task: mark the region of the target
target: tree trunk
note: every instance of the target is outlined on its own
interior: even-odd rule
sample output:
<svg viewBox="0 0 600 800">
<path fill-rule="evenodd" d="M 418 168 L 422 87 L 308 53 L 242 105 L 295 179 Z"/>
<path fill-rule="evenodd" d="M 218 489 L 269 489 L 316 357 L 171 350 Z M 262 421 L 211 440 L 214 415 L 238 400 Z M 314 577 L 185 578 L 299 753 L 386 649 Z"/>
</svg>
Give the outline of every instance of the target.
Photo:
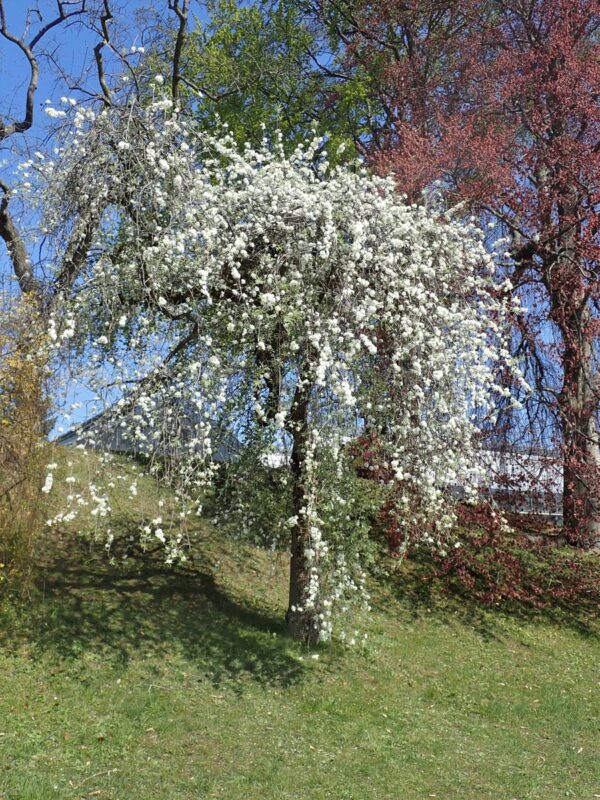
<svg viewBox="0 0 600 800">
<path fill-rule="evenodd" d="M 563 388 L 560 399 L 563 434 L 563 520 L 564 534 L 568 543 L 574 546 L 585 548 L 600 546 L 600 435 L 597 422 L 597 412 L 598 398 L 596 388 L 597 377 L 594 373 L 594 360 L 592 344 L 586 336 L 584 320 L 580 320 L 577 346 L 567 347 L 565 351 Z"/>
<path fill-rule="evenodd" d="M 296 520 L 291 532 L 291 550 L 288 609 L 286 615 L 286 619 L 288 630 L 292 637 L 307 644 L 317 644 L 319 637 L 317 608 L 305 608 L 306 600 L 309 596 L 310 568 L 305 554 L 310 542 L 309 523 L 306 513 L 306 505 L 307 501 L 305 464 L 308 428 L 308 415 L 309 389 L 300 379 L 293 400 L 291 414 L 291 429 L 293 440 L 291 459 L 293 513 Z"/>
<path fill-rule="evenodd" d="M 600 475 L 600 449 L 598 443 L 598 430 L 594 416 L 587 414 L 576 419 L 574 424 L 567 423 L 565 434 L 563 468 L 563 520 L 564 534 L 568 543 L 574 546 L 587 548 L 600 546 L 600 495 L 598 486 Z"/>
</svg>

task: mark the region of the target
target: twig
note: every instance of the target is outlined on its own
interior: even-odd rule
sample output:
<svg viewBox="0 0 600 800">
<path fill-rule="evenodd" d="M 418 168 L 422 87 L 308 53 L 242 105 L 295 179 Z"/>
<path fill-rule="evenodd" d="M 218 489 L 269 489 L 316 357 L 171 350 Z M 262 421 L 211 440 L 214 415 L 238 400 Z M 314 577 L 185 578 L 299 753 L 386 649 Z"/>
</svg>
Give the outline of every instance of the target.
<svg viewBox="0 0 600 800">
<path fill-rule="evenodd" d="M 112 768 L 107 770 L 103 770 L 88 776 L 79 783 L 72 788 L 78 789 L 84 785 L 84 784 L 93 779 L 104 775 L 108 776 L 119 771 L 118 768 Z"/>
</svg>

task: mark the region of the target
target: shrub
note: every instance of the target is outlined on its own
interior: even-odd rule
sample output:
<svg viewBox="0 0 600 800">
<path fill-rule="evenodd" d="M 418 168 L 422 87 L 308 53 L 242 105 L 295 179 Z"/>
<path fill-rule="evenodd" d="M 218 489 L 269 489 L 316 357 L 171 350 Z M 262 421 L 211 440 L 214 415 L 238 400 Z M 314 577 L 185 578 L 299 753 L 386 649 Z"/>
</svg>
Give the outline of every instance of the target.
<svg viewBox="0 0 600 800">
<path fill-rule="evenodd" d="M 518 604 L 540 609 L 555 605 L 584 604 L 600 604 L 600 563 L 595 556 L 570 552 L 548 543 L 552 537 L 538 533 L 531 540 L 524 531 L 507 529 L 490 507 L 483 504 L 475 507 L 459 506 L 458 513 L 461 525 L 460 547 L 450 548 L 447 553 L 437 553 L 438 575 L 446 580 L 448 588 L 453 587 L 482 603 L 503 606 Z"/>
<path fill-rule="evenodd" d="M 44 508 L 41 491 L 48 454 L 44 428 L 48 409 L 47 396 L 47 364 L 44 342 L 40 336 L 39 313 L 29 299 L 12 300 L 0 319 L 0 592 L 21 593 L 27 590 L 32 570 L 36 536 L 43 522 Z"/>
</svg>

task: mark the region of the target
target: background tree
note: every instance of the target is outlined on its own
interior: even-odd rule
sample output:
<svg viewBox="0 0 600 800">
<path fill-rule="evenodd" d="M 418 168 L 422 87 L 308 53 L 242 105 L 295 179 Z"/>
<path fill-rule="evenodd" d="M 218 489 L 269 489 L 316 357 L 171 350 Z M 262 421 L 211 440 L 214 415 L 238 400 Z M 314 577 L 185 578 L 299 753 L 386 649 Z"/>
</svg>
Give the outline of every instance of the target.
<svg viewBox="0 0 600 800">
<path fill-rule="evenodd" d="M 49 240 L 41 222 L 44 210 L 31 188 L 43 163 L 47 143 L 62 135 L 68 109 L 77 104 L 77 125 L 88 121 L 140 90 L 137 76 L 144 47 L 130 47 L 137 35 L 132 12 L 144 4 L 118 4 L 105 0 L 64 0 L 22 4 L 0 2 L 0 53 L 3 69 L 3 95 L 0 101 L 0 146 L 3 158 L 0 164 L 0 239 L 3 244 L 0 265 L 0 565 L 0 588 L 23 589 L 33 564 L 34 544 L 42 527 L 45 506 L 42 492 L 47 457 L 49 364 L 56 368 L 46 345 L 49 318 L 73 289 L 93 254 L 93 240 L 104 224 L 117 195 L 90 198 L 84 183 L 74 174 L 67 192 L 70 199 L 69 216 L 57 239 Z M 189 26 L 189 2 L 175 0 L 164 5 L 163 13 L 175 15 L 179 39 L 183 38 Z M 40 95 L 50 90 L 65 92 L 58 106 L 48 106 L 40 113 Z M 173 51 L 169 67 L 176 83 L 178 62 Z M 53 480 L 50 474 L 44 486 L 49 489 Z"/>
<path fill-rule="evenodd" d="M 207 5 L 208 21 L 194 30 L 189 37 L 185 67 L 185 79 L 190 87 L 197 87 L 195 110 L 206 124 L 214 127 L 217 115 L 230 129 L 237 140 L 259 143 L 264 135 L 264 129 L 278 129 L 293 141 L 302 141 L 314 126 L 327 125 L 325 117 L 326 91 L 324 78 L 310 58 L 316 44 L 315 35 L 292 3 L 261 2 L 246 6 L 230 0 L 225 0 Z"/>
<path fill-rule="evenodd" d="M 40 230 L 38 209 L 28 187 L 38 167 L 37 147 L 63 128 L 69 105 L 78 103 L 82 120 L 89 111 L 92 119 L 99 110 L 127 103 L 127 98 L 140 93 L 139 79 L 145 72 L 145 46 L 131 46 L 131 42 L 144 36 L 138 30 L 136 18 L 146 25 L 152 10 L 152 19 L 173 20 L 174 40 L 166 64 L 173 93 L 178 94 L 181 49 L 190 27 L 190 0 L 167 0 L 161 9 L 154 9 L 141 2 L 126 8 L 109 0 L 63 0 L 26 5 L 17 12 L 0 0 L 0 41 L 6 45 L 5 60 L 15 59 L 23 65 L 22 74 L 17 73 L 14 97 L 6 93 L 6 104 L 0 117 L 0 142 L 9 158 L 4 159 L 0 181 L 0 237 L 4 243 L 10 271 L 16 279 L 22 293 L 36 296 L 39 307 L 47 312 L 59 298 L 68 292 L 89 256 L 94 233 L 101 223 L 106 206 L 73 203 L 72 216 L 59 247 L 50 254 L 43 246 L 44 231 Z M 65 94 L 59 107 L 44 108 L 46 114 L 37 114 L 42 79 L 47 91 L 51 82 Z M 77 54 L 64 51 L 67 31 L 78 36 Z M 70 191 L 85 195 L 85 186 L 75 184 Z M 23 85 L 24 97 L 18 98 Z M 155 30 L 149 26 L 150 37 Z"/>
<path fill-rule="evenodd" d="M 598 30 L 600 20 L 596 3 L 586 1 L 538 0 L 534 2 L 386 2 L 375 4 L 325 0 L 314 11 L 341 45 L 339 64 L 351 74 L 368 72 L 371 96 L 370 135 L 358 142 L 378 170 L 396 173 L 399 189 L 415 197 L 438 181 L 451 203 L 464 201 L 511 237 L 510 257 L 504 266 L 529 312 L 515 328 L 515 349 L 522 358 L 527 378 L 536 390 L 526 401 L 526 416 L 509 421 L 513 438 L 524 430 L 525 442 L 560 447 L 564 477 L 563 510 L 565 535 L 572 544 L 589 546 L 600 541 L 600 457 L 598 427 L 599 378 L 598 363 L 598 179 L 600 163 Z"/>
<path fill-rule="evenodd" d="M 265 130 L 280 130 L 286 146 L 290 148 L 315 132 L 330 136 L 331 160 L 349 160 L 355 155 L 355 106 L 346 91 L 347 101 L 332 103 L 331 83 L 337 75 L 327 67 L 332 58 L 327 39 L 321 26 L 314 23 L 299 3 L 288 0 L 262 0 L 248 5 L 233 0 L 217 0 L 205 4 L 201 19 L 196 18 L 182 53 L 180 100 L 208 131 L 226 124 L 238 142 L 261 143 Z M 175 32 L 172 27 L 161 29 L 147 60 L 148 76 L 167 68 Z M 337 149 L 343 142 L 345 150 Z"/>
</svg>

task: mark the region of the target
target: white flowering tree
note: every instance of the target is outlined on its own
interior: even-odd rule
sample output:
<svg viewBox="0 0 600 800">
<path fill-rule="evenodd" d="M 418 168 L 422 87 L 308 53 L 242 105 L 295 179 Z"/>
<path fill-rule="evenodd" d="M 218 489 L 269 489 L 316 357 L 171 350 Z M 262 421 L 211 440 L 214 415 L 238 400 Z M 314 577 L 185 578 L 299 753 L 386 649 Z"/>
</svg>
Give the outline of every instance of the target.
<svg viewBox="0 0 600 800">
<path fill-rule="evenodd" d="M 173 485 L 180 509 L 170 525 L 160 514 L 140 528 L 141 540 L 164 542 L 170 560 L 183 556 L 181 526 L 219 475 L 215 455 L 224 441 L 235 441 L 229 469 L 242 483 L 225 497 L 290 553 L 288 626 L 293 636 L 309 642 L 330 637 L 335 608 L 359 593 L 364 580 L 357 558 L 355 479 L 346 444 L 364 431 L 375 432 L 394 476 L 399 518 L 442 534 L 452 521 L 447 498 L 450 486 L 466 482 L 477 461 L 474 444 L 475 420 L 489 412 L 496 370 L 509 359 L 501 338 L 504 310 L 492 278 L 494 260 L 483 249 L 480 233 L 420 207 L 404 205 L 391 181 L 371 176 L 360 166 L 330 169 L 323 141 L 310 142 L 286 156 L 277 138 L 239 151 L 225 132 L 219 139 L 201 134 L 161 95 L 159 76 L 152 102 L 104 109 L 98 116 L 65 107 L 73 123 L 58 157 L 35 164 L 45 188 L 46 229 L 58 252 L 72 232 L 71 219 L 82 217 L 81 204 L 90 208 L 83 218 L 97 220 L 85 265 L 51 324 L 52 338 L 79 347 L 87 376 L 98 396 L 111 399 L 100 424 L 117 427 Z M 90 502 L 97 517 L 110 518 L 110 504 L 100 478 L 94 480 L 86 500 L 73 490 L 69 515 Z M 273 480 L 279 499 L 265 516 L 259 482 Z M 89 436 L 104 435 L 92 425 Z"/>
</svg>

